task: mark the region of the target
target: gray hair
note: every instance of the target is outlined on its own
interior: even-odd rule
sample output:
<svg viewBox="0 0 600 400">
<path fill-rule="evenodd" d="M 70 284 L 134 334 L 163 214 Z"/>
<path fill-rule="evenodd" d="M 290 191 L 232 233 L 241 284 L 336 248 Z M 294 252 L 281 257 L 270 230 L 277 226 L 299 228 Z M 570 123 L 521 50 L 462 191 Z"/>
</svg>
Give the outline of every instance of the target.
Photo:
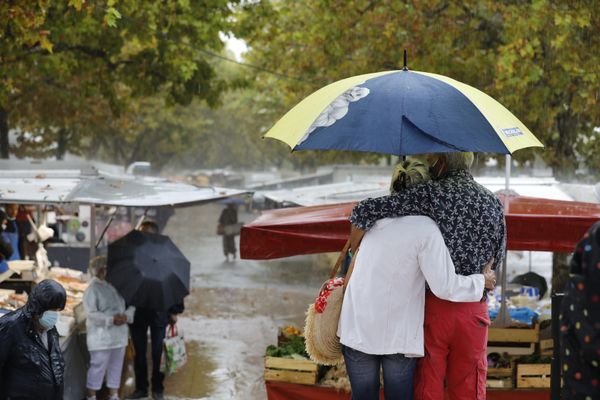
<svg viewBox="0 0 600 400">
<path fill-rule="evenodd" d="M 392 177 L 390 188 L 390 193 L 396 193 L 403 189 L 430 180 L 428 168 L 425 164 L 417 160 L 406 160 L 396 165 Z"/>
<path fill-rule="evenodd" d="M 97 276 L 98 272 L 102 269 L 107 267 L 107 257 L 105 256 L 97 256 L 92 259 L 91 259 L 88 267 L 88 271 L 91 277 L 92 276 Z"/>
<path fill-rule="evenodd" d="M 474 154 L 471 152 L 452 152 L 450 153 L 444 153 L 443 156 L 445 159 L 448 171 L 457 170 L 469 170 L 473 164 L 474 158 Z"/>
</svg>

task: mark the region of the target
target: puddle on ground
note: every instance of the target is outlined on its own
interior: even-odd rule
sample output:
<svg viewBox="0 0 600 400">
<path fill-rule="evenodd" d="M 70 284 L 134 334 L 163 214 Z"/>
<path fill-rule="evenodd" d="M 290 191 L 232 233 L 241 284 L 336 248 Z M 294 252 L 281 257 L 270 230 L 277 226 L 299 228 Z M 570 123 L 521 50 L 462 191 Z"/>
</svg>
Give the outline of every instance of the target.
<svg viewBox="0 0 600 400">
<path fill-rule="evenodd" d="M 165 391 L 170 397 L 200 399 L 206 398 L 214 391 L 215 381 L 212 374 L 216 367 L 216 365 L 209 356 L 213 352 L 207 345 L 194 341 L 187 341 L 186 347 L 188 358 L 186 365 L 179 371 L 165 379 Z"/>
</svg>

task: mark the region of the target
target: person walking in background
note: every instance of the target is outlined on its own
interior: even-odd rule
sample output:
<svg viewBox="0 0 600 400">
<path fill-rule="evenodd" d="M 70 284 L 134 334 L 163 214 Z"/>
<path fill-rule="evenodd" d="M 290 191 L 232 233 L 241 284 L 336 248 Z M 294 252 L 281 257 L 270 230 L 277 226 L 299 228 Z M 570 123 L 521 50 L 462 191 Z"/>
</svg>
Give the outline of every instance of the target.
<svg viewBox="0 0 600 400">
<path fill-rule="evenodd" d="M 406 189 L 390 195 L 361 201 L 354 209 L 350 218 L 352 225 L 351 239 L 352 249 L 357 248 L 364 231 L 369 230 L 380 219 L 411 215 L 429 216 L 439 227 L 454 264 L 456 272 L 461 275 L 477 274 L 489 260 L 495 259 L 495 267 L 501 264 L 505 253 L 506 233 L 502 203 L 494 194 L 475 181 L 469 170 L 474 158 L 473 153 L 457 153 L 432 154 L 427 157 L 433 180 Z M 438 400 L 444 398 L 445 382 L 450 400 L 485 398 L 487 362 L 486 354 L 489 319 L 486 301 L 474 303 L 457 303 L 443 300 L 428 291 L 425 309 L 425 357 L 419 361 L 416 374 L 415 399 Z"/>
<path fill-rule="evenodd" d="M 83 302 L 87 318 L 86 322 L 87 334 L 87 344 L 90 355 L 90 365 L 87 376 L 87 400 L 96 400 L 96 392 L 100 390 L 106 376 L 106 384 L 110 394 L 109 400 L 118 400 L 118 393 L 120 386 L 125 350 L 128 342 L 129 332 L 127 323 L 133 323 L 135 308 L 131 306 L 126 309 L 124 300 L 112 285 L 105 280 L 107 269 L 107 259 L 104 255 L 91 259 L 88 270 L 92 278 L 89 285 L 84 294 Z"/>
<path fill-rule="evenodd" d="M 66 291 L 58 282 L 51 280 L 44 280 L 33 288 L 25 306 L 0 318 L 0 400 L 18 399 L 23 400 L 63 400 L 65 365 L 59 342 L 59 335 L 55 327 L 58 318 L 66 303 Z"/>
<path fill-rule="evenodd" d="M 596 222 L 577 245 L 570 264 L 570 272 L 571 276 L 567 284 L 561 307 L 560 345 L 561 349 L 561 366 L 563 383 L 561 396 L 562 400 L 577 400 L 600 399 L 600 222 Z"/>
<path fill-rule="evenodd" d="M 8 221 L 6 215 L 4 211 L 0 209 L 0 273 L 8 272 L 8 265 L 7 261 L 11 259 L 13 253 L 13 249 L 11 243 L 5 237 L 4 232 L 7 226 Z"/>
<path fill-rule="evenodd" d="M 457 275 L 449 253 L 438 227 L 429 217 L 421 216 L 380 219 L 365 235 L 356 256 L 352 277 L 345 292 L 338 329 L 342 350 L 352 389 L 352 398 L 359 400 L 379 400 L 380 382 L 380 369 L 383 373 L 385 400 L 401 399 L 408 400 L 413 399 L 413 379 L 417 357 L 424 357 L 423 328 L 426 280 L 434 295 L 452 301 L 475 302 L 481 299 L 484 288 L 493 289 L 496 275 L 491 271 L 489 262 L 485 275 L 475 274 L 468 276 Z M 404 161 L 395 168 L 390 191 L 396 193 L 416 184 L 427 181 L 429 177 L 426 166 L 419 161 Z"/>
<path fill-rule="evenodd" d="M 226 207 L 222 212 L 219 218 L 219 224 L 217 230 L 217 232 L 223 236 L 222 238 L 223 252 L 227 262 L 229 261 L 229 254 L 232 254 L 233 259 L 236 259 L 236 253 L 237 251 L 235 241 L 235 234 L 228 231 L 230 225 L 236 225 L 238 222 L 238 215 L 236 203 L 228 203 Z"/>
<path fill-rule="evenodd" d="M 3 228 L 2 235 L 5 241 L 10 243 L 12 247 L 12 254 L 8 260 L 8 261 L 17 260 L 21 259 L 20 249 L 21 243 L 20 244 L 21 238 L 19 232 L 19 225 L 16 220 L 19 208 L 17 204 L 8 204 L 5 206 L 6 214 L 6 226 L 7 227 Z"/>
<path fill-rule="evenodd" d="M 150 329 L 151 343 L 152 365 L 151 388 L 153 400 L 162 400 L 164 397 L 164 379 L 165 375 L 160 371 L 160 365 L 163 349 L 163 344 L 166 333 L 166 329 L 169 324 L 175 324 L 177 320 L 177 315 L 182 313 L 184 309 L 183 298 L 181 303 L 175 305 L 166 311 L 137 307 L 135 311 L 134 320 L 130 327 L 132 339 L 135 351 L 134 366 L 136 391 L 125 398 L 130 399 L 145 399 L 148 395 L 148 372 L 147 355 L 148 329 Z M 159 226 L 154 222 L 149 220 L 143 222 L 140 227 L 140 231 L 149 234 L 159 234 Z"/>
</svg>

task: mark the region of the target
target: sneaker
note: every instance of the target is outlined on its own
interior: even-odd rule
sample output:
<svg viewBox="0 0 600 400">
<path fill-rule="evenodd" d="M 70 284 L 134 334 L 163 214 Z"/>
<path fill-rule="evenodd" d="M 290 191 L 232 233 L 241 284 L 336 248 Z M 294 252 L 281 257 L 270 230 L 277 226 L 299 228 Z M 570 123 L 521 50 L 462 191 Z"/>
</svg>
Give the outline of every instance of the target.
<svg viewBox="0 0 600 400">
<path fill-rule="evenodd" d="M 164 400 L 164 396 L 162 392 L 152 392 L 152 400 Z"/>
<path fill-rule="evenodd" d="M 148 395 L 147 392 L 145 392 L 140 390 L 136 390 L 130 395 L 125 397 L 125 399 L 133 400 L 138 399 L 147 399 Z"/>
</svg>

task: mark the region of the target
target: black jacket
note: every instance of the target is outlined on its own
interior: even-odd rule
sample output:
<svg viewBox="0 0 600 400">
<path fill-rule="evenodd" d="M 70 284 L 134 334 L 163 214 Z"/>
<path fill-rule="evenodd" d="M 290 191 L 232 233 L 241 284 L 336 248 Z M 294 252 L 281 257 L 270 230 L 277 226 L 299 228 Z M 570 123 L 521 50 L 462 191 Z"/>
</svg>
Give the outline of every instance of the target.
<svg viewBox="0 0 600 400">
<path fill-rule="evenodd" d="M 34 327 L 34 318 L 47 310 L 64 308 L 66 297 L 64 290 L 58 283 L 46 279 L 36 286 L 30 295 L 27 305 L 0 318 L 0 400 L 10 399 L 63 400 L 64 374 L 65 366 L 59 343 L 59 336 L 55 327 L 48 331 L 48 350 L 43 344 L 38 333 Z"/>
</svg>

